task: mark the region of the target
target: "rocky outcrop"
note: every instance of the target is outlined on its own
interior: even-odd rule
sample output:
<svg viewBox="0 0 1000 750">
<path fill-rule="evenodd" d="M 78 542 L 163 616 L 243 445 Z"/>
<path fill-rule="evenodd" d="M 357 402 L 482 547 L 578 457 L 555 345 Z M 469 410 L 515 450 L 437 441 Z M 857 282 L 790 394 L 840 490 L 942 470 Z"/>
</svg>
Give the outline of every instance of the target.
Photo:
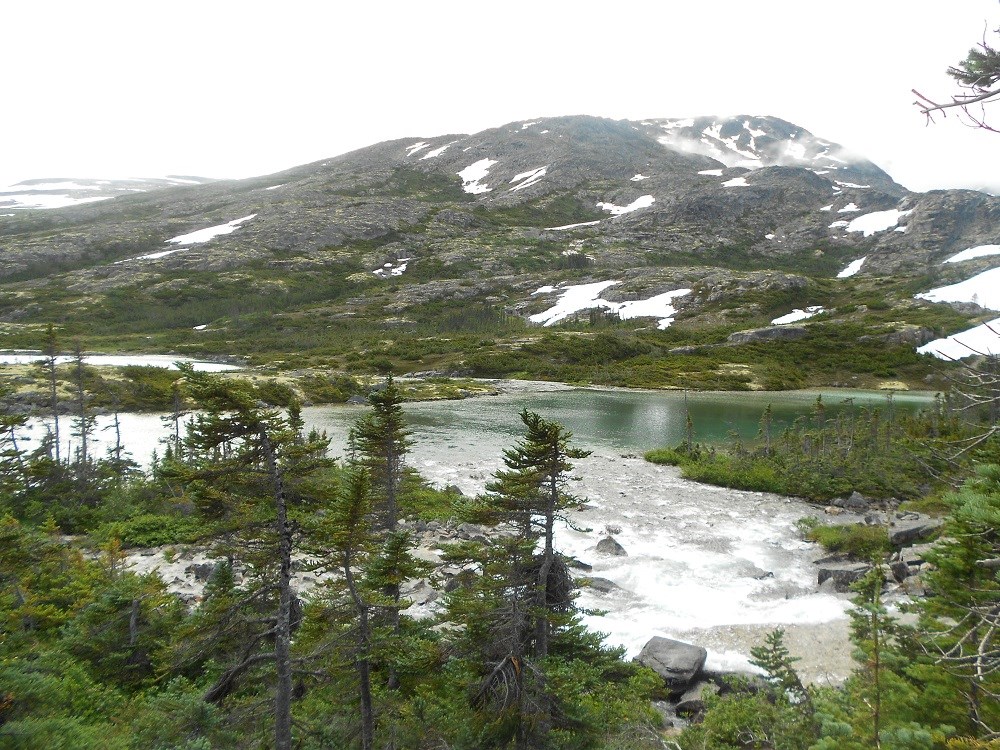
<svg viewBox="0 0 1000 750">
<path fill-rule="evenodd" d="M 735 345 L 776 341 L 792 341 L 806 337 L 808 331 L 806 326 L 794 325 L 781 325 L 734 332 L 728 336 L 727 343 Z"/>
</svg>

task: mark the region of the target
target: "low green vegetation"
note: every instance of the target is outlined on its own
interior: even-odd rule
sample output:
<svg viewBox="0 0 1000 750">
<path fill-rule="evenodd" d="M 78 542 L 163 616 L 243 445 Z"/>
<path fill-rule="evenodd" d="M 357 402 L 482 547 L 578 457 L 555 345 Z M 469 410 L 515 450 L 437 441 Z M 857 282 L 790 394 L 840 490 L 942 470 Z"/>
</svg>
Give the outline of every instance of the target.
<svg viewBox="0 0 1000 750">
<path fill-rule="evenodd" d="M 834 553 L 842 553 L 859 560 L 880 559 L 892 550 L 885 526 L 858 524 L 830 525 L 821 524 L 814 516 L 800 520 L 800 526 L 806 538 L 820 544 L 828 551 Z"/>
<path fill-rule="evenodd" d="M 939 400 L 931 410 L 916 416 L 897 416 L 890 394 L 883 408 L 849 408 L 828 419 L 826 406 L 819 396 L 809 417 L 803 417 L 779 433 L 775 427 L 770 406 L 762 413 L 758 438 L 749 445 L 738 440 L 728 448 L 705 447 L 688 441 L 677 447 L 653 450 L 645 454 L 648 461 L 680 466 L 685 478 L 728 487 L 798 496 L 815 501 L 826 501 L 858 492 L 871 499 L 896 501 L 927 496 L 933 487 L 944 487 L 948 477 L 959 476 L 969 459 L 957 463 L 948 457 L 949 447 L 975 433 L 975 427 L 962 420 L 948 403 Z"/>
<path fill-rule="evenodd" d="M 581 502 L 566 492 L 566 473 L 584 452 L 570 446 L 563 428 L 525 411 L 526 439 L 506 454 L 507 470 L 498 472 L 487 496 L 475 499 L 431 487 L 404 464 L 411 442 L 402 418 L 403 391 L 391 377 L 369 396 L 370 407 L 351 430 L 351 458 L 341 463 L 326 458 L 324 436 L 304 433 L 295 391 L 274 381 L 212 375 L 183 368 L 170 388 L 200 414 L 145 473 L 122 454 L 60 456 L 53 439 L 26 453 L 12 437 L 24 420 L 0 400 L 0 699 L 0 746 L 18 748 L 120 749 L 303 748 L 450 747 L 613 748 L 639 733 L 655 739 L 658 722 L 649 702 L 659 682 L 653 673 L 625 659 L 582 626 L 565 565 L 551 541 L 556 515 Z M 400 584 L 432 572 L 414 553 L 414 523 L 443 520 L 498 524 L 511 531 L 454 544 L 447 556 L 467 569 L 436 620 L 409 619 Z M 157 547 L 167 564 L 197 548 L 212 561 L 199 565 L 204 591 L 183 601 L 157 576 L 131 573 L 123 560 L 133 547 Z M 81 397 L 77 416 L 61 421 L 86 447 L 90 405 Z M 71 370 L 71 385 L 103 385 L 79 364 Z M 548 519 L 541 533 L 533 529 L 532 518 Z M 303 587 L 291 588 L 293 563 Z"/>
<path fill-rule="evenodd" d="M 552 532 L 557 519 L 580 505 L 567 482 L 574 462 L 584 457 L 561 426 L 527 410 L 521 416 L 525 430 L 479 497 L 429 487 L 406 463 L 412 441 L 402 418 L 404 389 L 391 377 L 370 393 L 368 408 L 351 431 L 348 460 L 331 461 L 322 434 L 305 434 L 296 389 L 281 380 L 211 375 L 184 368 L 176 376 L 140 370 L 129 378 L 176 397 L 202 415 L 144 472 L 117 447 L 100 457 L 81 450 L 63 457 L 51 438 L 27 452 L 12 437 L 25 418 L 12 408 L 12 390 L 0 396 L 0 746 L 18 748 L 221 750 L 240 747 L 321 750 L 327 748 L 613 750 L 679 747 L 685 750 L 743 750 L 757 748 L 937 750 L 987 749 L 1000 708 L 984 696 L 997 693 L 996 604 L 1000 586 L 990 562 L 1000 556 L 1000 451 L 987 439 L 975 453 L 981 468 L 960 490 L 942 497 L 950 513 L 924 582 L 935 595 L 912 605 L 916 623 L 904 629 L 886 610 L 880 567 L 858 584 L 851 626 L 859 664 L 842 688 L 803 686 L 779 631 L 752 652 L 768 681 L 734 677 L 687 730 L 668 733 L 650 701 L 665 698 L 664 682 L 583 627 L 567 568 Z M 745 473 L 743 483 L 779 486 L 785 473 L 801 484 L 810 471 L 832 477 L 811 485 L 819 495 L 846 477 L 852 487 L 867 482 L 852 451 L 886 471 L 881 455 L 897 445 L 932 444 L 964 434 L 945 403 L 917 420 L 864 408 L 827 417 L 821 400 L 810 417 L 776 435 L 765 411 L 758 443 L 715 452 L 688 441 L 652 456 L 687 468 L 701 463 Z M 444 550 L 448 570 L 457 571 L 437 619 L 407 617 L 403 582 L 431 575 L 410 531 L 434 521 L 466 522 L 504 530 L 457 539 Z M 133 547 L 156 547 L 167 564 L 197 549 L 211 561 L 197 565 L 204 588 L 181 599 L 156 575 L 136 575 L 123 564 Z M 108 379 L 77 363 L 66 370 L 41 366 L 40 380 L 81 395 L 61 422 L 83 445 L 93 425 L 88 388 L 107 388 Z M 808 522 L 808 533 L 832 549 L 863 557 L 886 550 L 884 533 L 860 527 L 833 529 Z M 910 464 L 882 481 L 887 492 L 922 482 Z M 932 449 L 920 461 L 937 461 Z"/>
</svg>

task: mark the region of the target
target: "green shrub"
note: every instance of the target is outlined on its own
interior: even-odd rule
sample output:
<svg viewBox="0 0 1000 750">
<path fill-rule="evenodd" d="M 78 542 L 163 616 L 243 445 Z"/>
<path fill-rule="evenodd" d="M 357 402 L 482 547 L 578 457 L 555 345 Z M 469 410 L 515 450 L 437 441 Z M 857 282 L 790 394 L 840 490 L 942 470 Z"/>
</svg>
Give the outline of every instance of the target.
<svg viewBox="0 0 1000 750">
<path fill-rule="evenodd" d="M 884 526 L 876 525 L 851 524 L 845 525 L 822 525 L 815 519 L 803 519 L 801 525 L 807 539 L 817 542 L 830 552 L 847 554 L 858 559 L 870 559 L 884 555 L 891 550 L 887 531 Z"/>
<path fill-rule="evenodd" d="M 157 514 L 143 514 L 127 520 L 106 523 L 94 532 L 94 536 L 99 542 L 117 538 L 125 548 L 135 548 L 153 547 L 171 544 L 195 543 L 206 533 L 205 525 L 198 518 Z"/>
</svg>

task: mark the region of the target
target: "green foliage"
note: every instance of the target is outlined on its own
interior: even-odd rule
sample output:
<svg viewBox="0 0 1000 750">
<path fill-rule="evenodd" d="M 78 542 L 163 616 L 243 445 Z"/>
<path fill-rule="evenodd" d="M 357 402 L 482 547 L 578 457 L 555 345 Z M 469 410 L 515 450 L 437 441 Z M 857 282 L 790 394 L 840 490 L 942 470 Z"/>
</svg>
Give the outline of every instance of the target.
<svg viewBox="0 0 1000 750">
<path fill-rule="evenodd" d="M 808 719 L 781 692 L 751 691 L 746 683 L 735 678 L 726 694 L 705 697 L 706 713 L 703 721 L 686 729 L 678 740 L 682 750 L 741 750 L 779 747 L 791 750 L 805 750 L 812 747 L 815 736 Z"/>
<path fill-rule="evenodd" d="M 884 416 L 880 409 L 849 409 L 829 418 L 820 398 L 809 418 L 800 418 L 780 435 L 772 435 L 762 427 L 758 440 L 748 446 L 739 441 L 729 451 L 686 450 L 685 445 L 648 452 L 647 461 L 680 465 L 684 478 L 729 487 L 798 496 L 819 501 L 848 496 L 853 490 L 872 498 L 914 498 L 920 496 L 934 477 L 953 476 L 963 468 L 945 457 L 947 442 L 970 434 L 970 428 L 940 414 L 935 408 L 915 417 L 898 418 L 889 399 Z M 865 547 L 879 547 L 876 531 L 852 530 L 849 538 L 839 538 L 848 531 L 820 531 L 826 543 Z"/>
<path fill-rule="evenodd" d="M 125 520 L 108 522 L 102 525 L 93 533 L 94 538 L 99 541 L 119 540 L 124 548 L 136 548 L 154 547 L 173 544 L 191 544 L 205 538 L 207 530 L 203 519 L 193 516 L 184 516 L 173 514 L 144 513 Z"/>
<path fill-rule="evenodd" d="M 880 525 L 851 524 L 837 525 L 821 525 L 816 518 L 804 519 L 800 523 L 807 539 L 817 542 L 830 552 L 847 554 L 854 558 L 865 560 L 880 559 L 892 549 L 886 528 Z"/>
</svg>

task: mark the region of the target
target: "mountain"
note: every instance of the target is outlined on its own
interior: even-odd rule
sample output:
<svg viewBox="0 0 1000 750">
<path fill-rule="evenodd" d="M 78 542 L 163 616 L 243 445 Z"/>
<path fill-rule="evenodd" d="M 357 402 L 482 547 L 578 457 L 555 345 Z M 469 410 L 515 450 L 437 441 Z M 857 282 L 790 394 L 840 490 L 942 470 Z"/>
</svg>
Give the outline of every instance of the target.
<svg viewBox="0 0 1000 750">
<path fill-rule="evenodd" d="M 0 211 L 60 208 L 105 200 L 122 195 L 145 192 L 182 185 L 199 185 L 212 181 L 204 178 L 187 176 L 167 176 L 162 178 L 109 179 L 84 179 L 54 178 L 25 180 L 6 187 L 0 187 Z M 7 212 L 6 217 L 14 215 Z"/>
<path fill-rule="evenodd" d="M 797 385 L 787 365 L 773 378 L 746 353 L 766 341 L 810 340 L 835 334 L 856 342 L 891 342 L 896 359 L 881 352 L 878 367 L 831 362 L 807 382 L 866 382 L 927 374 L 912 347 L 988 319 L 986 294 L 952 300 L 952 306 L 915 296 L 992 269 L 987 251 L 959 263 L 943 262 L 960 252 L 1000 245 L 1000 199 L 975 191 L 909 192 L 871 162 L 780 118 L 752 116 L 628 121 L 572 116 L 509 124 L 479 133 L 394 140 L 266 177 L 198 184 L 159 184 L 146 192 L 108 185 L 100 200 L 48 211 L 12 210 L 1 212 L 0 322 L 5 345 L 29 346 L 41 322 L 53 322 L 97 346 L 168 347 L 190 353 L 234 351 L 267 361 L 363 369 L 376 360 L 404 371 L 435 369 L 617 382 L 617 373 L 601 374 L 598 350 L 552 353 L 576 340 L 605 334 L 632 353 L 621 361 L 644 360 L 641 384 L 675 385 L 694 372 L 710 387 Z M 22 182 L 18 189 L 45 193 L 64 180 Z M 553 325 L 564 333 L 540 346 Z"/>
</svg>

